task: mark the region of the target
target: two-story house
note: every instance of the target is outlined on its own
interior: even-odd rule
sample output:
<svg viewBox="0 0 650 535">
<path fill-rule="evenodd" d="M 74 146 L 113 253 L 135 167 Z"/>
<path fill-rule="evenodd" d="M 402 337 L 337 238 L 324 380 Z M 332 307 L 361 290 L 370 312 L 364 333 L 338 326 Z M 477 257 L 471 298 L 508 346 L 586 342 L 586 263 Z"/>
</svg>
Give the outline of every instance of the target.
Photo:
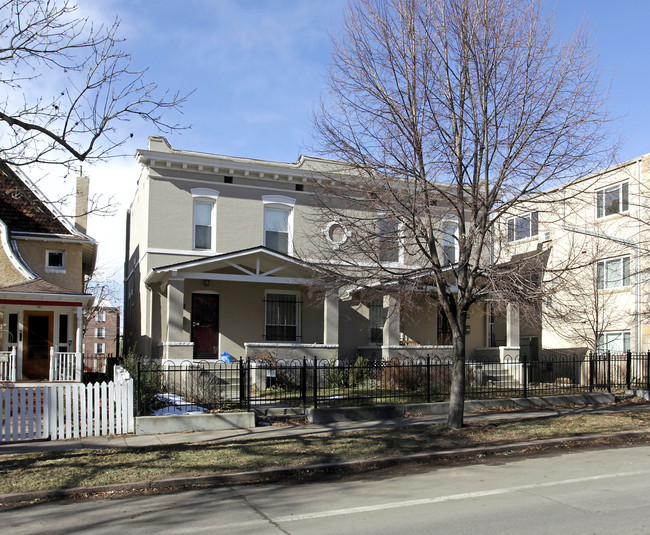
<svg viewBox="0 0 650 535">
<path fill-rule="evenodd" d="M 1 326 L 0 341 L 4 361 L 11 357 L 12 378 L 38 380 L 46 379 L 52 375 L 52 354 L 76 354 L 81 351 L 82 329 L 82 308 L 94 298 L 83 291 L 84 276 L 91 273 L 95 264 L 97 243 L 85 233 L 85 213 L 87 209 L 87 179 L 81 176 L 78 181 L 78 218 L 76 227 L 63 217 L 21 170 L 0 162 L 0 322 Z"/>
<path fill-rule="evenodd" d="M 650 331 L 647 275 L 649 267 L 650 222 L 650 155 L 645 155 L 554 188 L 522 202 L 507 221 L 502 242 L 499 248 L 498 261 L 507 261 L 515 255 L 525 254 L 543 256 L 545 266 L 536 318 L 521 325 L 521 338 L 534 339 L 540 348 L 558 349 L 573 348 L 618 352 L 630 350 L 640 352 L 650 349 Z"/>
<path fill-rule="evenodd" d="M 450 329 L 435 306 L 425 306 L 416 314 L 401 314 L 399 299 L 389 296 L 365 300 L 362 292 L 329 290 L 310 261 L 335 262 L 333 251 L 345 250 L 345 240 L 354 229 L 343 228 L 337 219 L 325 220 L 316 201 L 319 186 L 341 167 L 341 162 L 305 156 L 292 164 L 194 152 L 172 148 L 163 137 L 150 137 L 148 149 L 137 151 L 136 158 L 142 167 L 134 200 L 128 212 L 125 269 L 124 350 L 164 358 L 215 358 L 224 352 L 238 358 L 268 352 L 282 358 L 314 357 L 352 359 L 359 355 L 389 358 L 396 356 L 450 356 Z M 467 338 L 468 355 L 476 348 L 487 345 L 488 318 L 481 303 L 470 316 Z M 410 259 L 391 247 L 377 253 L 398 270 Z"/>
</svg>

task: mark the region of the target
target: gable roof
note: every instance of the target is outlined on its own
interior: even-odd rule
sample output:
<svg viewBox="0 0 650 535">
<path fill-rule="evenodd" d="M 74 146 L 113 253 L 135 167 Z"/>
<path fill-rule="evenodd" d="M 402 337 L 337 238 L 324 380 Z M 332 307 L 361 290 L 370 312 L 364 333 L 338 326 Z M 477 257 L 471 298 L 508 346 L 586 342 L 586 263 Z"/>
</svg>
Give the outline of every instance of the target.
<svg viewBox="0 0 650 535">
<path fill-rule="evenodd" d="M 56 234 L 72 234 L 69 230 L 54 213 L 18 174 L 5 162 L 0 161 L 0 202 L 0 218 L 6 225 L 10 231 Z"/>
</svg>

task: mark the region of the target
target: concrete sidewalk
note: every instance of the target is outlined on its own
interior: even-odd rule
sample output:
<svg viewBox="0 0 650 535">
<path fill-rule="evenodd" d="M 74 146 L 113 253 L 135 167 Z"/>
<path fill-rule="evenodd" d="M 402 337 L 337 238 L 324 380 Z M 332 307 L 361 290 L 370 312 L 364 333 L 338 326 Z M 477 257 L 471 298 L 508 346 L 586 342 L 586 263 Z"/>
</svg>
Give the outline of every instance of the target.
<svg viewBox="0 0 650 535">
<path fill-rule="evenodd" d="M 312 424 L 263 426 L 249 429 L 238 429 L 147 435 L 128 435 L 49 441 L 29 441 L 0 444 L 0 454 L 24 454 L 34 452 L 65 451 L 81 449 L 134 448 L 176 444 L 221 441 L 236 439 L 263 439 L 326 433 L 380 429 L 402 428 L 412 426 L 441 425 L 446 422 L 446 414 L 385 420 L 346 422 L 336 422 L 325 424 Z M 522 419 L 546 418 L 571 414 L 599 413 L 626 410 L 650 410 L 650 404 L 636 404 L 638 405 L 591 406 L 572 408 L 550 408 L 535 410 L 498 412 L 486 413 L 482 412 L 465 414 L 465 421 L 496 421 Z"/>
</svg>

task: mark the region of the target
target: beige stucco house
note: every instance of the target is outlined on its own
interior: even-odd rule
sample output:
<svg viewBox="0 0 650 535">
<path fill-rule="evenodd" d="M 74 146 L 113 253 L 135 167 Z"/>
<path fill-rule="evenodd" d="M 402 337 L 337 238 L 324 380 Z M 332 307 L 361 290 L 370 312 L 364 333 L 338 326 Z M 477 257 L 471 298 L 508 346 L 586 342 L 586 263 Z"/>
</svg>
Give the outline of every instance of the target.
<svg viewBox="0 0 650 535">
<path fill-rule="evenodd" d="M 296 163 L 283 163 L 194 152 L 172 148 L 163 137 L 151 137 L 147 149 L 137 151 L 136 158 L 142 166 L 133 203 L 128 211 L 125 271 L 124 349 L 152 356 L 177 359 L 215 358 L 225 352 L 236 358 L 267 352 L 279 358 L 328 358 L 353 359 L 358 355 L 387 359 L 396 356 L 450 356 L 450 333 L 435 306 L 424 307 L 415 314 L 402 314 L 403 307 L 394 296 L 365 301 L 360 291 L 329 291 L 309 260 L 332 261 L 333 251 L 342 245 L 351 229 L 342 228 L 335 219 L 328 221 L 319 216 L 315 196 L 320 183 L 337 170 L 337 162 L 302 155 Z M 471 312 L 467 338 L 468 356 L 488 343 L 488 320 L 483 303 Z M 396 270 L 405 261 L 401 253 L 390 259 Z M 320 237 L 320 246 L 314 246 L 314 236 Z"/>
<path fill-rule="evenodd" d="M 87 208 L 87 179 L 81 176 L 78 183 L 80 214 L 75 226 L 63 217 L 21 170 L 0 162 L 0 245 L 0 380 L 34 380 L 71 378 L 80 380 L 81 362 L 82 308 L 94 298 L 83 291 L 84 276 L 91 274 L 95 264 L 97 243 L 85 233 L 85 212 Z M 66 373 L 62 366 L 69 368 Z"/>
<path fill-rule="evenodd" d="M 497 262 L 507 262 L 515 255 L 527 254 L 541 257 L 545 266 L 537 317 L 520 325 L 523 340 L 532 340 L 541 348 L 555 349 L 575 348 L 616 352 L 644 352 L 650 349 L 650 288 L 647 275 L 650 267 L 650 155 L 645 155 L 549 190 L 522 203 L 506 222 L 496 252 Z"/>
</svg>

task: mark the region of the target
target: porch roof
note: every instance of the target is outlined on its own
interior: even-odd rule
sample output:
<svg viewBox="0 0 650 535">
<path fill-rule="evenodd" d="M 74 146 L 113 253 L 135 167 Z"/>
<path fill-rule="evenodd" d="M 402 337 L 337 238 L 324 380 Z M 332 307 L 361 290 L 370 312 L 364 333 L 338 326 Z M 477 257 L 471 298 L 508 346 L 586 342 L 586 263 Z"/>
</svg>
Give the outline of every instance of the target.
<svg viewBox="0 0 650 535">
<path fill-rule="evenodd" d="M 305 263 L 291 256 L 260 246 L 251 248 L 155 268 L 148 274 L 145 280 L 146 284 L 165 281 L 171 278 L 198 279 L 249 282 L 262 282 L 280 284 L 310 284 L 314 282 L 315 270 Z"/>
<path fill-rule="evenodd" d="M 7 304 L 8 301 L 15 305 L 19 301 L 29 302 L 40 301 L 65 302 L 70 305 L 84 305 L 91 302 L 95 298 L 90 294 L 81 294 L 61 287 L 39 278 L 22 282 L 10 286 L 0 287 L 0 304 Z"/>
</svg>

